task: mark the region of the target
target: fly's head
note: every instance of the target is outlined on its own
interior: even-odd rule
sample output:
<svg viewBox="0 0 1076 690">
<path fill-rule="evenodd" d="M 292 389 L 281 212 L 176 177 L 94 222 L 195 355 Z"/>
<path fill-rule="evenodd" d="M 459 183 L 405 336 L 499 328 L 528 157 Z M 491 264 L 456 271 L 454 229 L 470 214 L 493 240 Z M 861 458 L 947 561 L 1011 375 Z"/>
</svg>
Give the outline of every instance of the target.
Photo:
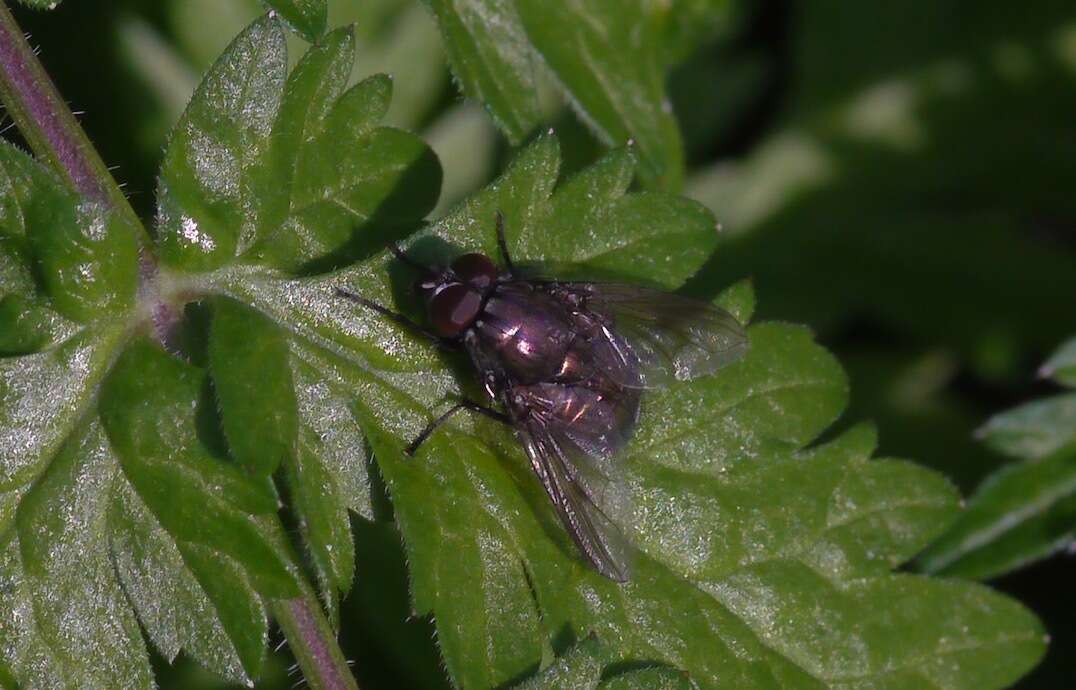
<svg viewBox="0 0 1076 690">
<path fill-rule="evenodd" d="M 485 296 L 501 274 L 498 268 L 487 256 L 479 253 L 470 253 L 455 259 L 448 268 L 441 270 L 428 270 L 416 283 L 416 290 L 425 303 L 430 324 L 439 335 L 450 338 L 458 336 L 473 325 L 480 314 Z"/>
</svg>

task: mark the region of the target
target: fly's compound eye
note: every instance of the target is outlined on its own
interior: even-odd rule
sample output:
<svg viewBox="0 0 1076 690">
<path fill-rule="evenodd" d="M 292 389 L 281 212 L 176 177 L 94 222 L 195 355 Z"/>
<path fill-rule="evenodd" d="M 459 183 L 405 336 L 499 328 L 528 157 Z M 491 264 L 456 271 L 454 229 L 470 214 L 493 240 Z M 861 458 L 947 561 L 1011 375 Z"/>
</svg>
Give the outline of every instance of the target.
<svg viewBox="0 0 1076 690">
<path fill-rule="evenodd" d="M 482 295 L 469 285 L 459 283 L 455 283 L 445 287 L 434 296 L 429 304 L 429 314 L 431 323 L 436 331 L 444 337 L 455 337 L 470 326 L 478 316 L 482 306 Z"/>
<path fill-rule="evenodd" d="M 480 289 L 486 288 L 495 281 L 499 273 L 498 269 L 488 257 L 479 253 L 471 253 L 461 256 L 454 261 L 451 266 L 454 273 L 460 280 Z"/>
</svg>

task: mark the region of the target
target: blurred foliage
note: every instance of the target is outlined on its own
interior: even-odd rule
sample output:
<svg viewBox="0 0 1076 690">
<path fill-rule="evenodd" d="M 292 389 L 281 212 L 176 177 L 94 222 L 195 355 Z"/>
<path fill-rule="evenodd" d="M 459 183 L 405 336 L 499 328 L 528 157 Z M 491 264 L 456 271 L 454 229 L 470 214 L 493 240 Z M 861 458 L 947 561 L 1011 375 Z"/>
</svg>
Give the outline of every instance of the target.
<svg viewBox="0 0 1076 690">
<path fill-rule="evenodd" d="M 967 510 L 918 560 L 924 572 L 987 579 L 1020 568 L 1063 549 L 1072 549 L 1076 541 L 1076 393 L 1066 392 L 1030 402 L 993 416 L 976 434 L 985 444 L 1021 461 L 1004 467 L 986 479 L 971 499 Z M 1040 374 L 1068 388 L 1076 387 L 1072 377 L 1072 354 L 1076 349 L 1076 337 L 1061 347 L 1040 370 Z"/>
<path fill-rule="evenodd" d="M 1042 384 L 1031 384 L 1034 367 L 1076 326 L 1076 195 L 1076 126 L 1076 8 L 1062 0 L 1027 3 L 916 0 L 898 4 L 776 0 L 740 0 L 722 20 L 694 22 L 690 53 L 677 56 L 667 87 L 684 139 L 688 192 L 712 207 L 727 235 L 710 265 L 688 287 L 705 296 L 741 277 L 754 276 L 761 317 L 808 321 L 849 370 L 852 391 L 850 419 L 874 418 L 880 427 L 880 453 L 915 458 L 945 472 L 968 491 L 1005 461 L 1003 454 L 972 440 L 972 432 L 992 415 L 1042 395 Z M 15 12 L 43 49 L 42 60 L 121 179 L 144 217 L 153 215 L 155 178 L 163 140 L 210 61 L 263 6 L 253 0 L 68 0 L 52 13 Z M 355 20 L 358 56 L 354 80 L 383 70 L 399 77 L 387 121 L 416 128 L 440 156 L 446 175 L 441 208 L 488 181 L 507 149 L 480 108 L 462 101 L 453 87 L 435 23 L 421 3 L 410 0 L 330 0 L 329 27 Z M 377 687 L 380 665 L 416 674 L 439 675 L 430 643 L 416 662 L 393 659 L 380 631 L 389 624 L 393 639 L 429 640 L 427 623 L 411 619 L 405 594 L 375 602 L 344 601 L 343 611 L 358 632 L 347 642 L 358 660 L 357 675 Z M 1032 597 L 1054 636 L 1051 655 L 1025 687 L 1058 687 L 1076 674 L 1072 608 L 1056 605 L 1073 573 L 1072 560 L 1062 555 L 1002 584 L 1019 597 Z M 586 127 L 564 112 L 555 120 L 568 172 L 594 160 L 601 148 Z M 359 531 L 355 550 L 371 549 L 403 568 L 395 537 Z M 172 680 L 166 687 L 208 687 Z"/>
</svg>

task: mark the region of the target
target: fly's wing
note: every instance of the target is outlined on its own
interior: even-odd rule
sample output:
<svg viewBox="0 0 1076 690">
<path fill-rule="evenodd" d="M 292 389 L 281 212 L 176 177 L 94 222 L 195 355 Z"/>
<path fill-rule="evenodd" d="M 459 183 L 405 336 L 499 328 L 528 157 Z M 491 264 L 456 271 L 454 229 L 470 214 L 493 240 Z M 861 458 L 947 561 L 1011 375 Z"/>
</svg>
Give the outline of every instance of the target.
<svg viewBox="0 0 1076 690">
<path fill-rule="evenodd" d="M 601 317 L 602 338 L 595 347 L 595 354 L 609 377 L 620 385 L 635 388 L 651 388 L 708 375 L 741 358 L 748 350 L 748 338 L 742 325 L 727 311 L 708 303 L 674 294 L 638 286 L 612 283 L 550 283 L 548 289 L 566 296 L 573 295 L 582 308 Z"/>
<path fill-rule="evenodd" d="M 619 410 L 609 409 L 603 414 L 563 414 L 559 412 L 529 414 L 515 425 L 535 472 L 550 498 L 564 526 L 580 550 L 599 573 L 615 581 L 625 582 L 630 576 L 632 550 L 615 520 L 625 520 L 628 509 L 627 491 L 622 483 L 615 480 L 609 466 L 612 457 L 624 444 L 631 427 L 618 427 L 614 420 Z M 564 408 L 566 412 L 583 410 L 587 404 L 584 395 Z M 629 407 L 626 418 L 632 417 L 637 409 L 637 398 L 617 403 Z M 571 389 L 545 383 L 554 397 L 556 388 Z"/>
</svg>

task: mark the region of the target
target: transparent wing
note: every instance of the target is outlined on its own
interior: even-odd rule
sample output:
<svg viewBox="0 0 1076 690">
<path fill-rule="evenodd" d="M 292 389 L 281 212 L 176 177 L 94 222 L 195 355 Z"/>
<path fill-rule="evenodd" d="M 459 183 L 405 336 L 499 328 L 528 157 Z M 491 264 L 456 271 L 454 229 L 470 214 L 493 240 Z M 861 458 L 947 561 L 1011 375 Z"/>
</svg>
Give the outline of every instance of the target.
<svg viewBox="0 0 1076 690">
<path fill-rule="evenodd" d="M 582 308 L 601 317 L 604 339 L 596 347 L 595 353 L 606 365 L 607 374 L 620 386 L 650 388 L 709 375 L 744 356 L 748 348 L 748 338 L 742 325 L 727 311 L 708 303 L 674 294 L 633 285 L 610 283 L 550 283 L 548 288 L 565 296 L 573 295 Z"/>
<path fill-rule="evenodd" d="M 608 462 L 627 440 L 624 430 L 613 421 L 614 410 L 605 415 L 584 414 L 580 417 L 555 412 L 548 414 L 532 407 L 532 413 L 515 426 L 535 472 L 550 498 L 564 526 L 582 553 L 598 572 L 613 580 L 623 582 L 630 577 L 632 549 L 617 524 L 617 519 L 624 520 L 629 510 L 627 492 L 623 484 L 612 478 Z"/>
</svg>

